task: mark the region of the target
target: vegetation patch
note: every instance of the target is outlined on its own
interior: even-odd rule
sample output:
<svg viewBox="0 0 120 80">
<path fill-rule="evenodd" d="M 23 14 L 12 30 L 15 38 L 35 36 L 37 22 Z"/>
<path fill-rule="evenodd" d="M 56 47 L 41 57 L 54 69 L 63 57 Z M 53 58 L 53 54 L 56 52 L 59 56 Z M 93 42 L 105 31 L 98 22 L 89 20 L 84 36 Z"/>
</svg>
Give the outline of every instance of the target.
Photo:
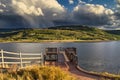
<svg viewBox="0 0 120 80">
<path fill-rule="evenodd" d="M 113 80 L 120 80 L 120 75 L 119 74 L 117 75 L 118 74 L 113 74 L 106 72 L 100 72 L 102 73 L 98 72 L 100 73 L 96 72 L 91 72 L 93 71 L 89 72 L 96 75 L 98 75 L 109 78 Z M 104 78 L 103 77 L 103 79 L 104 79 Z M 106 79 L 105 78 L 105 80 L 106 80 Z"/>
<path fill-rule="evenodd" d="M 0 77 L 1 75 L 0 80 L 77 80 L 75 78 L 69 75 L 70 74 L 66 72 L 61 70 L 60 68 L 51 66 L 52 67 L 48 66 L 50 67 L 46 66 L 30 66 L 32 67 L 28 67 L 20 70 L 16 72 L 7 73 L 1 74 L 0 73 Z"/>
</svg>

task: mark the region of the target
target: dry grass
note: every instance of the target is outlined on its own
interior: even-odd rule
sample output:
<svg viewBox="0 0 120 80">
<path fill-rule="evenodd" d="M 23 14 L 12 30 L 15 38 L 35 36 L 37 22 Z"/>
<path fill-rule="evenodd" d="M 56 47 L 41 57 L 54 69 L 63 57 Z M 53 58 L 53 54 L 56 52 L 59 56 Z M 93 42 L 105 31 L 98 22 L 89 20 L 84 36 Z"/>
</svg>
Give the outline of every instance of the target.
<svg viewBox="0 0 120 80">
<path fill-rule="evenodd" d="M 77 80 L 75 78 L 69 75 L 70 74 L 66 72 L 61 70 L 60 68 L 51 66 L 52 67 L 48 66 L 30 66 L 32 67 L 28 67 L 20 70 L 16 72 L 7 73 L 1 74 L 0 73 L 0 77 L 1 75 L 0 80 Z"/>
</svg>

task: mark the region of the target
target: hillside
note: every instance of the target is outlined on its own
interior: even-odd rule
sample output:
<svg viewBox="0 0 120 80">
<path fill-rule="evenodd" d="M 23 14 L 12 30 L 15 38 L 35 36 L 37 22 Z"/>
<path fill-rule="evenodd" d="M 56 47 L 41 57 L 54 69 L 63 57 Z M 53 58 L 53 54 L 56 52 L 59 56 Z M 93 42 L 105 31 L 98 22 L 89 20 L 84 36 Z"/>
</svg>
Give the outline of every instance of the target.
<svg viewBox="0 0 120 80">
<path fill-rule="evenodd" d="M 61 26 L 57 27 L 51 27 L 47 29 L 15 29 L 11 30 L 13 29 L 8 30 L 4 29 L 6 30 L 0 30 L 1 31 L 3 32 L 0 32 L 0 40 L 1 42 L 8 41 L 19 41 L 17 42 L 21 41 L 20 42 L 24 41 L 29 42 L 37 42 L 45 40 L 120 40 L 120 36 L 119 33 L 118 35 L 119 31 L 108 31 L 102 30 L 95 28 L 88 27 L 84 26 Z"/>
</svg>

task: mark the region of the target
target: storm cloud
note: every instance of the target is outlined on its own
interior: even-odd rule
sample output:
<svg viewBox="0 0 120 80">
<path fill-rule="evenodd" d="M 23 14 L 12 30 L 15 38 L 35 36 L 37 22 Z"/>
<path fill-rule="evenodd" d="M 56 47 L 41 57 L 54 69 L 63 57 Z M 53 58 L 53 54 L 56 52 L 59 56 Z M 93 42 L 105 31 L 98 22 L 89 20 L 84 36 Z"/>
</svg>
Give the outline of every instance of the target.
<svg viewBox="0 0 120 80">
<path fill-rule="evenodd" d="M 70 11 L 68 10 L 56 0 L 0 0 L 0 27 L 5 27 L 9 25 L 10 25 L 13 27 L 17 27 L 18 24 L 20 28 L 21 27 L 32 27 L 36 28 L 41 27 L 46 27 L 60 25 L 70 25 L 75 24 L 95 26 L 99 26 L 106 27 L 107 25 L 113 27 L 118 26 L 120 15 L 120 0 L 116 0 L 117 4 L 116 7 L 116 11 L 114 11 L 111 9 L 104 7 L 106 6 L 95 4 L 89 4 L 81 0 L 77 0 L 80 2 Z M 69 2 L 69 4 L 74 4 L 74 0 L 68 0 Z M 92 0 L 90 0 L 91 3 Z M 4 14 L 4 19 L 3 17 Z"/>
</svg>

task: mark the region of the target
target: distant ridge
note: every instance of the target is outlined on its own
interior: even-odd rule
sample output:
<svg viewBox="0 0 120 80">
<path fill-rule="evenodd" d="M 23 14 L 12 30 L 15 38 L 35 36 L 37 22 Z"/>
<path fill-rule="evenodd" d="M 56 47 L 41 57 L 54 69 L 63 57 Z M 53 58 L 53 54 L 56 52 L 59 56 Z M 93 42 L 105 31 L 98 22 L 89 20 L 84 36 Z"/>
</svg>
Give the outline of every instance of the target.
<svg viewBox="0 0 120 80">
<path fill-rule="evenodd" d="M 95 28 L 83 25 L 71 25 L 67 26 L 60 26 L 52 27 L 48 27 L 48 29 L 55 29 L 68 30 L 86 30 L 91 29 L 89 30 L 94 29 L 95 29 Z"/>
</svg>

